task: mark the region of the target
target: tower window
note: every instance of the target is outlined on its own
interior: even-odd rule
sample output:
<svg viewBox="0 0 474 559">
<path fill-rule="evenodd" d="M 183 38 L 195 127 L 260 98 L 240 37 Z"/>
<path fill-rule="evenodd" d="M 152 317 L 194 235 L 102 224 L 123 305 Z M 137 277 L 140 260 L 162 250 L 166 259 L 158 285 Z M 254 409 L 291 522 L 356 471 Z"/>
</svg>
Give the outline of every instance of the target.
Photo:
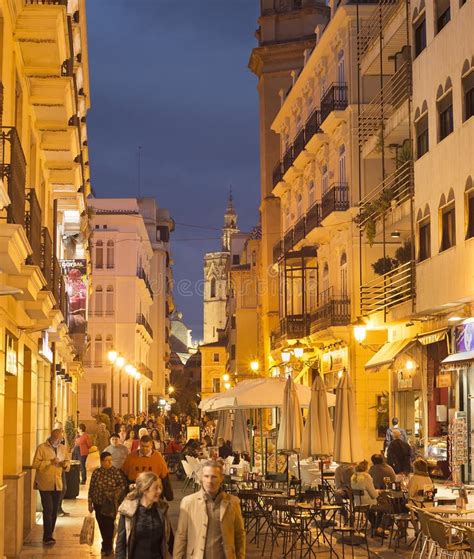
<svg viewBox="0 0 474 559">
<path fill-rule="evenodd" d="M 103 242 L 99 240 L 96 244 L 95 257 L 96 255 L 95 262 L 95 268 L 98 269 L 102 269 L 104 265 L 104 257 Z"/>
<path fill-rule="evenodd" d="M 214 277 L 211 279 L 210 286 L 210 296 L 211 298 L 215 298 L 216 296 L 216 280 Z"/>
</svg>

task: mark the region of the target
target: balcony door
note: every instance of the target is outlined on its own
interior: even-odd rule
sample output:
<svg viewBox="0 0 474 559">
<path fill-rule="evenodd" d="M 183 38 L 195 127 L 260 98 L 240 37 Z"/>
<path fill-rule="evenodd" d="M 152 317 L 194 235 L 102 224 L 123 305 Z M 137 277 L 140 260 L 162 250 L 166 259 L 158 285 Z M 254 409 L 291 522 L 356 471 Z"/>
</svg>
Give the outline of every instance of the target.
<svg viewBox="0 0 474 559">
<path fill-rule="evenodd" d="M 339 149 L 339 160 L 338 164 L 339 168 L 339 183 L 344 185 L 347 181 L 346 180 L 346 157 L 345 146 L 341 145 Z"/>
<path fill-rule="evenodd" d="M 343 84 L 345 83 L 345 79 L 344 58 L 344 52 L 340 51 L 338 55 L 337 70 L 337 80 L 339 84 Z"/>
</svg>

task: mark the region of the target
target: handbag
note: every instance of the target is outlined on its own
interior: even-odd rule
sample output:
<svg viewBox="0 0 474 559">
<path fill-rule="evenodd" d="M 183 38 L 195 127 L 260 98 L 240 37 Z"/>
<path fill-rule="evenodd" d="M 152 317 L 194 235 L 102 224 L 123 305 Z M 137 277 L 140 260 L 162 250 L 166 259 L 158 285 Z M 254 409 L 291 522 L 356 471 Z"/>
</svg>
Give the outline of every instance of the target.
<svg viewBox="0 0 474 559">
<path fill-rule="evenodd" d="M 94 540 L 94 536 L 95 522 L 94 518 L 91 513 L 90 515 L 85 517 L 83 523 L 82 528 L 80 534 L 80 544 L 86 544 L 92 547 Z"/>
</svg>

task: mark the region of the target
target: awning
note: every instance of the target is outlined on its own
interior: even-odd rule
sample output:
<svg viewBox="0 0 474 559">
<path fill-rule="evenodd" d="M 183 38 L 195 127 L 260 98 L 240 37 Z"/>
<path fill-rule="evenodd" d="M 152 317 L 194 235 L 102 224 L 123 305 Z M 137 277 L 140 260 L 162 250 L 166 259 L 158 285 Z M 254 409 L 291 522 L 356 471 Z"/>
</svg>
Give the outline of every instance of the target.
<svg viewBox="0 0 474 559">
<path fill-rule="evenodd" d="M 399 354 L 416 341 L 412 338 L 404 339 L 385 343 L 369 360 L 365 365 L 365 369 L 377 369 L 385 365 L 391 364 Z"/>
<path fill-rule="evenodd" d="M 447 328 L 444 328 L 430 332 L 416 335 L 417 341 L 423 345 L 427 345 L 439 342 L 447 337 Z"/>
<path fill-rule="evenodd" d="M 457 362 L 474 360 L 474 349 L 473 351 L 469 351 L 456 353 L 449 355 L 441 362 L 444 364 L 449 363 L 453 363 Z"/>
</svg>

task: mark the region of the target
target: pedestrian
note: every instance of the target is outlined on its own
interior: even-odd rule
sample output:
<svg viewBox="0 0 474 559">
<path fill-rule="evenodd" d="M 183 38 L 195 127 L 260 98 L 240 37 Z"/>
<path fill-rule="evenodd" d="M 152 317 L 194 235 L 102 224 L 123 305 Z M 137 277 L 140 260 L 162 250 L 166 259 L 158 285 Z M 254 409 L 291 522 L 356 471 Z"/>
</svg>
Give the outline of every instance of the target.
<svg viewBox="0 0 474 559">
<path fill-rule="evenodd" d="M 177 415 L 172 414 L 170 421 L 169 427 L 168 431 L 171 438 L 175 438 L 176 439 L 181 433 L 181 425 L 178 420 L 176 416 Z"/>
<path fill-rule="evenodd" d="M 163 449 L 164 446 L 161 440 L 160 435 L 157 429 L 153 428 L 152 430 L 151 428 L 150 436 L 153 441 L 154 446 L 155 450 L 157 450 L 161 452 L 163 452 L 164 448 Z"/>
<path fill-rule="evenodd" d="M 106 427 L 105 423 L 99 423 L 98 426 L 96 436 L 96 445 L 100 453 L 106 448 L 109 444 L 110 440 L 110 433 Z"/>
<path fill-rule="evenodd" d="M 173 539 L 171 526 L 167 515 L 168 505 L 160 498 L 163 492 L 162 479 L 153 472 L 143 472 L 137 476 L 135 487 L 127 496 L 119 507 L 120 518 L 119 519 L 115 553 L 115 559 L 167 559 L 173 556 Z"/>
<path fill-rule="evenodd" d="M 127 456 L 122 468 L 125 475 L 130 483 L 134 483 L 140 473 L 147 471 L 151 471 L 161 478 L 163 486 L 163 496 L 169 501 L 173 501 L 173 491 L 170 483 L 168 467 L 161 453 L 154 449 L 153 441 L 147 434 L 140 439 L 140 448 L 136 451 L 132 452 Z"/>
<path fill-rule="evenodd" d="M 375 454 L 371 456 L 372 465 L 369 470 L 369 475 L 372 477 L 375 488 L 382 490 L 386 488 L 385 479 L 389 479 L 390 482 L 394 482 L 396 480 L 396 476 L 395 472 L 391 466 L 384 462 L 384 458 L 382 454 Z"/>
<path fill-rule="evenodd" d="M 124 444 L 128 436 L 126 424 L 121 424 L 119 428 L 119 431 L 117 431 L 120 439 L 121 444 Z"/>
<path fill-rule="evenodd" d="M 129 449 L 125 445 L 121 444 L 118 434 L 115 433 L 110 436 L 110 444 L 103 450 L 110 453 L 112 457 L 112 462 L 114 467 L 120 469 L 129 453 Z"/>
<path fill-rule="evenodd" d="M 62 481 L 62 477 L 63 471 L 69 471 L 70 464 L 66 447 L 61 442 L 63 432 L 59 429 L 54 429 L 45 443 L 40 444 L 37 448 L 33 459 L 32 468 L 36 470 L 34 486 L 40 492 L 40 496 L 43 509 L 43 544 L 48 546 L 53 545 L 56 541 L 53 536 L 60 503 L 61 493 L 63 488 Z"/>
<path fill-rule="evenodd" d="M 88 494 L 88 503 L 89 513 L 95 511 L 95 514 L 102 538 L 102 553 L 106 556 L 112 555 L 113 547 L 114 524 L 118 507 L 126 493 L 128 488 L 127 482 L 122 471 L 113 466 L 112 454 L 105 451 L 100 454 L 100 467 L 94 470 L 91 477 Z"/>
<path fill-rule="evenodd" d="M 392 420 L 392 427 L 387 429 L 384 442 L 384 451 L 386 451 L 393 439 L 393 431 L 397 429 L 400 433 L 400 437 L 402 441 L 408 443 L 407 435 L 405 430 L 399 427 L 399 420 L 395 416 Z"/>
<path fill-rule="evenodd" d="M 411 470 L 411 446 L 401 438 L 401 433 L 397 428 L 391 431 L 393 439 L 387 449 L 387 462 L 394 470 L 396 474 L 401 474 L 408 475 Z"/>
<path fill-rule="evenodd" d="M 426 492 L 433 492 L 434 486 L 433 482 L 429 474 L 428 468 L 428 464 L 424 459 L 420 458 L 413 462 L 413 474 L 410 478 L 408 484 L 408 496 L 411 501 L 418 506 L 422 506 Z"/>
<path fill-rule="evenodd" d="M 181 501 L 179 518 L 173 553 L 174 559 L 185 559 L 191 556 L 195 559 L 213 558 L 220 559 L 245 559 L 246 535 L 239 501 L 237 497 L 228 494 L 220 488 L 224 479 L 222 463 L 214 461 L 205 461 L 202 468 L 202 489 L 198 492 L 187 496 Z"/>
<path fill-rule="evenodd" d="M 139 446 L 139 441 L 134 430 L 131 428 L 128 432 L 126 440 L 124 442 L 124 446 L 128 447 L 129 452 L 133 452 L 137 450 Z"/>
<path fill-rule="evenodd" d="M 86 427 L 85 424 L 81 423 L 78 428 L 78 434 L 75 440 L 75 446 L 78 450 L 78 457 L 80 461 L 81 485 L 86 484 L 87 476 L 86 464 L 87 458 L 89 454 L 89 450 L 92 445 L 91 439 L 89 435 L 86 431 Z"/>
</svg>

